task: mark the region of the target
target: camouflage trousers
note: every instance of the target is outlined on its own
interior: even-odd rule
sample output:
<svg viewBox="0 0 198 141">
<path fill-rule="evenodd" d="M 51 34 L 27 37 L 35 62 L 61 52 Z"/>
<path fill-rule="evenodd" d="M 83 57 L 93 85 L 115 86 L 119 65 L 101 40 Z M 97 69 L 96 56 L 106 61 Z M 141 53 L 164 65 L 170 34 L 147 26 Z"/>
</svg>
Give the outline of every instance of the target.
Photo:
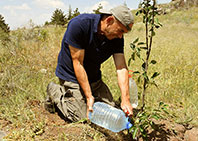
<svg viewBox="0 0 198 141">
<path fill-rule="evenodd" d="M 86 99 L 84 94 L 81 88 L 80 88 L 79 84 L 66 81 L 60 79 L 60 84 L 56 84 L 52 82 L 48 84 L 47 89 L 47 96 L 45 102 L 45 107 L 48 111 L 52 112 L 52 107 L 56 106 L 60 111 L 64 117 L 65 118 L 73 122 L 80 121 L 78 120 L 86 118 L 86 107 L 87 109 L 86 103 Z M 101 80 L 98 81 L 90 84 L 92 92 L 92 94 L 95 98 L 95 102 L 100 101 L 107 103 L 113 106 L 115 106 L 112 95 L 109 89 L 105 83 Z"/>
</svg>

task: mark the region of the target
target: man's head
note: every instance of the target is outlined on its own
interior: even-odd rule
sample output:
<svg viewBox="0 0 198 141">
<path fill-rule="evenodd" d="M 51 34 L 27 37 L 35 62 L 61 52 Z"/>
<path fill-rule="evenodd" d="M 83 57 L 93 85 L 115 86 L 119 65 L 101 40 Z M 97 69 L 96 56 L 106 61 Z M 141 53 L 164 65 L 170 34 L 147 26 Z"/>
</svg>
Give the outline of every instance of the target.
<svg viewBox="0 0 198 141">
<path fill-rule="evenodd" d="M 105 23 L 102 30 L 103 30 L 104 34 L 107 38 L 111 40 L 111 39 L 118 38 L 122 38 L 123 34 L 126 33 L 131 30 L 132 26 L 133 26 L 134 20 L 133 16 L 129 8 L 123 5 L 110 9 L 109 11 L 105 10 L 103 10 L 99 11 L 103 14 L 110 15 L 105 18 Z"/>
</svg>

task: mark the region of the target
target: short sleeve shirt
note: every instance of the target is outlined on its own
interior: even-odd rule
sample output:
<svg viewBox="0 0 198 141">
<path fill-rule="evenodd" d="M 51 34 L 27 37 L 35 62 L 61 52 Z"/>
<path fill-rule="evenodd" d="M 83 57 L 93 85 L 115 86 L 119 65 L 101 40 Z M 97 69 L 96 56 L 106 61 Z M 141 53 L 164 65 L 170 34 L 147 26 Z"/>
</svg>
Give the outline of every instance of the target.
<svg viewBox="0 0 198 141">
<path fill-rule="evenodd" d="M 101 79 L 101 64 L 105 61 L 112 55 L 116 53 L 123 53 L 124 39 L 117 38 L 112 40 L 108 40 L 107 38 L 100 39 L 98 34 L 97 32 L 99 23 L 102 15 L 98 14 L 82 14 L 72 19 L 68 24 L 67 29 L 64 35 L 61 46 L 61 50 L 58 57 L 58 61 L 56 69 L 56 76 L 66 81 L 70 81 L 75 83 L 79 83 L 78 82 L 75 75 L 70 52 L 69 47 L 69 45 L 76 48 L 85 50 L 85 54 L 83 64 L 84 67 L 88 77 L 88 79 L 90 83 L 95 82 L 100 79 Z"/>
</svg>

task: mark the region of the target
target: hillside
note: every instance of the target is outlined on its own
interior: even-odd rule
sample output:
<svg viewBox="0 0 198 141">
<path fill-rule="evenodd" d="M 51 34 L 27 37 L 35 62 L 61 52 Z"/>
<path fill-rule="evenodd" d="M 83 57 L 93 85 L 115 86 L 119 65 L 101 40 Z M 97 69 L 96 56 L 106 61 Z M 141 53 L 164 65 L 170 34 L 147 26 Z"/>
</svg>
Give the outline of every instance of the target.
<svg viewBox="0 0 198 141">
<path fill-rule="evenodd" d="M 77 123 L 69 123 L 56 114 L 51 114 L 44 110 L 43 105 L 43 101 L 46 95 L 46 88 L 48 83 L 52 81 L 59 83 L 54 73 L 56 66 L 57 55 L 60 49 L 61 40 L 64 34 L 65 28 L 61 27 L 45 26 L 47 27 L 33 27 L 29 29 L 22 28 L 11 32 L 11 42 L 4 46 L 0 45 L 0 133 L 0 137 L 5 135 L 4 139 L 11 140 L 131 140 L 132 136 L 125 131 L 118 134 L 96 127 L 85 121 Z M 151 109 L 158 107 L 160 100 L 168 105 L 167 109 L 170 115 L 163 115 L 164 119 L 160 121 L 155 121 L 157 127 L 155 132 L 151 130 L 149 140 L 190 140 L 189 133 L 196 138 L 198 132 L 195 127 L 198 127 L 198 105 L 197 101 L 198 89 L 198 48 L 197 50 L 198 42 L 198 7 L 174 10 L 158 17 L 163 27 L 157 30 L 154 38 L 153 47 L 151 58 L 157 60 L 157 65 L 150 67 L 149 72 L 159 71 L 160 75 L 156 80 L 158 87 L 150 87 L 147 92 L 146 101 L 146 105 Z M 103 79 L 109 86 L 113 94 L 115 100 L 119 99 L 120 93 L 117 85 L 115 69 L 111 57 L 102 67 L 104 76 Z M 136 19 L 132 32 L 125 35 L 125 45 L 126 61 L 130 56 L 132 51 L 129 46 L 130 42 L 138 37 L 144 41 L 144 26 L 141 22 L 141 17 L 135 17 Z M 128 69 L 137 70 L 141 68 L 140 63 L 137 59 Z M 141 84 L 138 84 L 139 88 L 139 94 L 141 94 Z M 137 77 L 135 74 L 134 78 L 137 82 Z"/>
</svg>

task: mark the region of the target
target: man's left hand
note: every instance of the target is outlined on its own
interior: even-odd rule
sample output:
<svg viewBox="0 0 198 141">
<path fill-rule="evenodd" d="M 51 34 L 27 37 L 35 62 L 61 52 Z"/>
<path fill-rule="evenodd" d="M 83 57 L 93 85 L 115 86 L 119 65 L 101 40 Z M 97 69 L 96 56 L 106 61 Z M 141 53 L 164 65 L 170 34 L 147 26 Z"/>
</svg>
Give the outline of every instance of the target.
<svg viewBox="0 0 198 141">
<path fill-rule="evenodd" d="M 128 102 L 122 101 L 121 106 L 122 109 L 127 116 L 132 117 L 133 115 L 133 109 L 131 104 L 129 100 Z"/>
</svg>

